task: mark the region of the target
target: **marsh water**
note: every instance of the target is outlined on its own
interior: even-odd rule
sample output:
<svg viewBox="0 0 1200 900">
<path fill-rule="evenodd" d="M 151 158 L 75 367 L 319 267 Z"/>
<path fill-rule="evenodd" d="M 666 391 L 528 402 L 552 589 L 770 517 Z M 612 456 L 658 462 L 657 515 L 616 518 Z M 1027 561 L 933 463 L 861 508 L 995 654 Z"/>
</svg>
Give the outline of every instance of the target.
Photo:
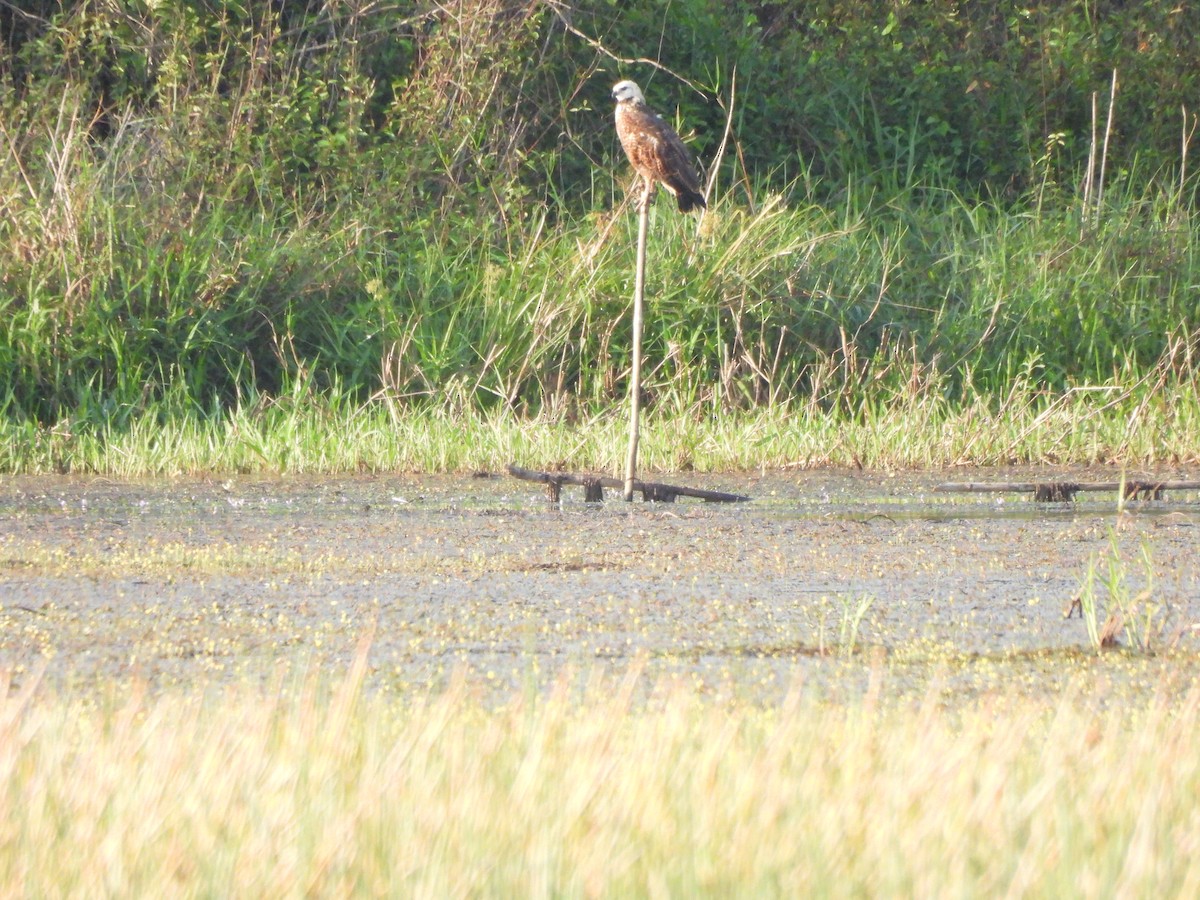
<svg viewBox="0 0 1200 900">
<path fill-rule="evenodd" d="M 919 473 L 779 472 L 750 476 L 675 475 L 658 480 L 749 494 L 745 504 L 583 502 L 582 488 L 564 487 L 561 505 L 550 506 L 540 486 L 508 478 L 383 475 L 336 478 L 227 479 L 120 482 L 100 478 L 10 477 L 0 483 L 0 663 L 18 680 L 35 671 L 67 689 L 133 674 L 162 685 L 272 677 L 282 669 L 346 665 L 363 636 L 369 636 L 369 680 L 383 690 L 409 690 L 443 683 L 455 673 L 500 694 L 599 665 L 618 670 L 636 660 L 661 676 L 692 681 L 705 690 L 778 691 L 800 676 L 836 684 L 854 663 L 883 660 L 894 671 L 951 659 L 966 680 L 1054 678 L 1066 659 L 1097 660 L 1082 611 L 1066 616 L 1075 598 L 1096 599 L 1099 620 L 1124 605 L 1133 627 L 1118 634 L 1117 656 L 1138 660 L 1130 679 L 1167 664 L 1192 672 L 1200 617 L 1200 500 L 1194 492 L 1119 504 L 1116 495 L 1084 494 L 1074 503 L 1038 503 L 1025 494 L 940 494 L 938 483 L 1031 480 L 1114 481 L 1114 472 L 1040 469 Z M 1156 478 L 1194 478 L 1188 471 L 1155 472 Z"/>
</svg>

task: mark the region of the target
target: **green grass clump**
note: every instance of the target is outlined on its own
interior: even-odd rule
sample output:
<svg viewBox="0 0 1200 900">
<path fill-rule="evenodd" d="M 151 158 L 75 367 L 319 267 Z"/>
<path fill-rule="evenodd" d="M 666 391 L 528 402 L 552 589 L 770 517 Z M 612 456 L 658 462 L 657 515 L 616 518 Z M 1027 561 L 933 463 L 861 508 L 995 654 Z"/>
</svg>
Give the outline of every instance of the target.
<svg viewBox="0 0 1200 900">
<path fill-rule="evenodd" d="M 1090 643 L 1099 652 L 1123 642 L 1134 652 L 1149 655 L 1173 650 L 1186 628 L 1178 609 L 1156 587 L 1154 575 L 1155 569 L 1149 545 L 1143 542 L 1138 550 L 1138 572 L 1125 561 L 1116 528 L 1110 531 L 1108 546 L 1090 559 L 1082 578 L 1076 604 L 1085 623 Z"/>
<path fill-rule="evenodd" d="M 663 891 L 673 894 L 904 894 L 1175 895 L 1197 879 L 1195 855 L 1181 851 L 1197 839 L 1192 799 L 1200 787 L 1200 769 L 1192 749 L 1200 705 L 1195 690 L 1089 712 L 1072 686 L 1059 695 L 1029 698 L 990 696 L 947 709 L 936 687 L 917 701 L 888 699 L 885 678 L 857 699 L 835 705 L 795 688 L 779 706 L 713 702 L 665 683 L 647 695 L 636 665 L 620 680 L 594 675 L 581 690 L 568 675 L 548 694 L 515 697 L 501 707 L 484 706 L 461 681 L 426 696 L 399 698 L 361 691 L 367 656 L 363 650 L 348 677 L 330 683 L 318 678 L 283 689 L 242 686 L 151 695 L 135 686 L 96 702 L 44 694 L 34 679 L 4 694 L 0 727 L 0 806 L 7 836 L 0 854 L 0 883 L 6 893 L 121 895 L 193 894 L 640 895 Z"/>
<path fill-rule="evenodd" d="M 949 400 L 942 375 L 910 365 L 911 381 L 858 404 L 822 403 L 815 397 L 720 413 L 698 406 L 654 409 L 647 415 L 639 454 L 645 470 L 657 472 L 755 470 L 780 467 L 814 468 L 823 466 L 902 468 L 1039 463 L 1149 465 L 1187 463 L 1200 458 L 1200 400 L 1191 381 L 1166 387 L 1163 380 L 1147 377 L 1129 385 L 1110 383 L 1053 392 L 1023 377 L 1000 399 L 977 393 L 968 403 Z M 625 417 L 615 405 L 584 416 L 563 412 L 530 417 L 466 406 L 399 407 L 382 398 L 363 403 L 337 392 L 301 392 L 285 397 L 256 396 L 233 408 L 202 414 L 168 399 L 121 423 L 67 419 L 52 427 L 0 419 L 0 471 L 31 474 L 66 473 L 132 477 L 201 474 L 310 474 L 394 471 L 463 473 L 502 470 L 509 465 L 621 472 Z"/>
</svg>

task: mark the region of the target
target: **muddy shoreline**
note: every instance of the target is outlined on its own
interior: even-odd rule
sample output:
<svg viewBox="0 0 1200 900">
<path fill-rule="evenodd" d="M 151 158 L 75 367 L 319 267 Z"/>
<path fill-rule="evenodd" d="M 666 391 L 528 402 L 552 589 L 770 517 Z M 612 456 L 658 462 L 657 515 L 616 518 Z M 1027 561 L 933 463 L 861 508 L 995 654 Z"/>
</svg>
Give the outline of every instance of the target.
<svg viewBox="0 0 1200 900">
<path fill-rule="evenodd" d="M 796 472 L 746 476 L 673 476 L 682 483 L 752 495 L 749 504 L 583 504 L 582 489 L 564 489 L 562 507 L 550 507 L 538 486 L 508 478 L 386 476 L 121 482 L 99 479 L 5 478 L 0 483 L 0 662 L 18 681 L 45 665 L 45 679 L 59 687 L 84 689 L 134 675 L 161 686 L 278 676 L 279 671 L 345 666 L 362 634 L 372 630 L 369 683 L 377 689 L 409 692 L 439 686 L 455 672 L 497 695 L 601 665 L 616 671 L 642 659 L 650 675 L 691 681 L 704 691 L 775 695 L 801 677 L 834 691 L 855 689 L 875 666 L 917 683 L 938 671 L 965 690 L 1029 689 L 1075 677 L 1150 683 L 1165 671 L 1193 682 L 1200 611 L 1200 497 L 1188 493 L 1119 505 L 1114 497 L 1091 495 L 1072 503 L 1039 503 L 1018 495 L 945 495 L 931 490 L 938 482 L 1088 477 L 1090 473 L 1013 469 L 924 473 Z M 1162 620 L 1155 655 L 1121 650 L 1097 660 L 1083 618 L 1063 618 L 1091 564 L 1106 573 L 1115 557 L 1123 591 L 1134 598 L 1148 586 Z M 1190 472 L 1154 472 L 1154 477 L 1193 478 Z"/>
</svg>

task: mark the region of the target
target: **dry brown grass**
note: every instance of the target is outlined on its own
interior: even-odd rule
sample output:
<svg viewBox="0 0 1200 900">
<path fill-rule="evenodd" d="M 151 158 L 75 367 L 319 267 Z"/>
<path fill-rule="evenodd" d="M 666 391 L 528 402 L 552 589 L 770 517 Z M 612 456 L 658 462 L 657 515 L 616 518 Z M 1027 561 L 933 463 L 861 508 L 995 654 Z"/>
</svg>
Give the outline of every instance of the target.
<svg viewBox="0 0 1200 900">
<path fill-rule="evenodd" d="M 350 673 L 340 679 L 151 694 L 134 683 L 96 700 L 50 695 L 33 680 L 7 690 L 0 712 L 0 891 L 7 895 L 550 895 L 779 894 L 1148 896 L 1193 894 L 1200 885 L 1200 820 L 1194 815 L 1200 767 L 1195 750 L 1200 692 L 1166 690 L 1127 706 L 1114 697 L 1101 712 L 1080 702 L 1074 686 L 1055 696 L 1016 699 L 993 695 L 948 708 L 937 688 L 917 700 L 889 699 L 886 676 L 876 671 L 866 692 L 848 703 L 824 702 L 798 685 L 779 706 L 714 701 L 672 683 L 647 684 L 637 664 L 620 676 L 565 674 L 551 690 L 488 707 L 460 680 L 441 693 L 400 699 L 361 691 L 368 657 L 365 642 Z"/>
</svg>

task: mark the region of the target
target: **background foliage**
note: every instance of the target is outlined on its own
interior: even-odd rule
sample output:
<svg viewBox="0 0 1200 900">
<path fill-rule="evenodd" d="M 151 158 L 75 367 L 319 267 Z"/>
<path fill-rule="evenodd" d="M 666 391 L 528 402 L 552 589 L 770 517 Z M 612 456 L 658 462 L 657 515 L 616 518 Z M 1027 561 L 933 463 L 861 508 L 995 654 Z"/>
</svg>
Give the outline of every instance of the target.
<svg viewBox="0 0 1200 900">
<path fill-rule="evenodd" d="M 1149 2 L 977 3 L 796 0 L 654 2 L 463 0 L 445 3 L 193 0 L 0 3 L 0 405 L 9 419 L 75 429 L 180 413 L 206 415 L 310 389 L 401 406 L 428 403 L 571 415 L 604 407 L 623 393 L 631 232 L 622 210 L 629 174 L 612 134 L 609 86 L 631 76 L 684 132 L 715 179 L 710 213 L 698 233 L 663 207 L 655 214 L 650 401 L 717 410 L 808 398 L 853 409 L 917 381 L 948 397 L 1003 396 L 1017 383 L 1054 391 L 1109 380 L 1191 379 L 1199 277 L 1188 151 L 1200 81 L 1200 7 Z M 1112 72 L 1119 80 L 1106 141 Z"/>
</svg>

